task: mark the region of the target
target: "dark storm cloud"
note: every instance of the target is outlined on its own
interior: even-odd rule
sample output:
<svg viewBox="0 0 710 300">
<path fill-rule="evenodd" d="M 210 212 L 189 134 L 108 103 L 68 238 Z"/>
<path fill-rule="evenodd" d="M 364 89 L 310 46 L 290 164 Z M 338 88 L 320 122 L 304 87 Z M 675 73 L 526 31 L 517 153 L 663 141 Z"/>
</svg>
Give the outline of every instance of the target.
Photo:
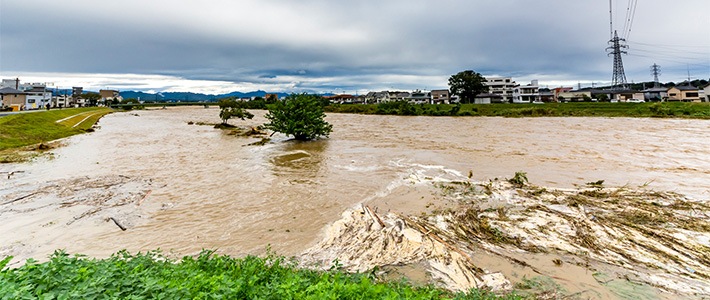
<svg viewBox="0 0 710 300">
<path fill-rule="evenodd" d="M 356 91 L 365 89 L 445 87 L 447 76 L 464 69 L 473 69 L 485 75 L 512 76 L 526 80 L 538 78 L 552 82 L 603 81 L 610 77 L 611 63 L 604 50 L 609 37 L 607 4 L 588 1 L 475 1 L 455 0 L 433 1 L 278 1 L 124 1 L 108 3 L 76 0 L 51 2 L 34 0 L 2 0 L 0 10 L 0 76 L 29 73 L 126 74 L 163 75 L 178 79 L 232 83 L 239 87 L 271 87 L 275 89 L 342 90 Z M 663 0 L 640 2 L 630 38 L 631 52 L 641 56 L 624 56 L 629 80 L 648 81 L 648 65 L 665 58 L 669 77 L 683 65 L 692 66 L 701 78 L 710 76 L 710 37 L 707 18 L 701 12 L 710 10 L 710 3 L 702 0 L 687 0 L 687 9 L 667 5 Z M 650 46 L 632 44 L 633 40 L 650 45 L 693 46 L 694 53 L 685 52 L 674 56 Z M 626 1 L 615 1 L 616 22 L 623 25 Z"/>
</svg>

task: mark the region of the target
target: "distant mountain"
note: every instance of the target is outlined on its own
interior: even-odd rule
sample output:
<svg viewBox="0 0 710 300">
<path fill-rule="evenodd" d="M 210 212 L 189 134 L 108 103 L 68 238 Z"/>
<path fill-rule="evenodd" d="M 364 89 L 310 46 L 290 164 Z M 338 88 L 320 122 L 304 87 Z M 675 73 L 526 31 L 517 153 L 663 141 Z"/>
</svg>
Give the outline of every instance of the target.
<svg viewBox="0 0 710 300">
<path fill-rule="evenodd" d="M 183 92 L 173 92 L 151 93 L 136 91 L 121 91 L 120 94 L 124 99 L 134 98 L 132 99 L 139 99 L 143 101 L 173 101 L 192 102 L 215 101 L 223 98 L 232 97 L 265 97 L 267 92 L 259 90 L 245 93 L 236 91 L 224 94 L 215 95 L 211 95 L 199 93 Z M 284 97 L 290 94 L 286 93 L 275 93 L 280 97 Z"/>
</svg>

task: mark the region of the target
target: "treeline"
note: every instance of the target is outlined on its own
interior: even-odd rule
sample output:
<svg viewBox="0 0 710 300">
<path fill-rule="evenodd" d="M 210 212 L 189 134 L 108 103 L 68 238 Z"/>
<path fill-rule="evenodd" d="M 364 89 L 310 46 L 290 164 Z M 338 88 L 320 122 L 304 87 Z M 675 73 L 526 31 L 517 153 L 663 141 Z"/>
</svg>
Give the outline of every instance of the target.
<svg viewBox="0 0 710 300">
<path fill-rule="evenodd" d="M 665 102 L 661 103 L 597 103 L 591 102 L 569 103 L 523 104 L 415 104 L 404 101 L 398 101 L 376 104 L 355 105 L 347 104 L 332 104 L 324 108 L 325 112 L 413 116 L 490 116 L 513 117 L 540 117 L 549 116 L 553 117 L 576 116 L 631 117 L 673 117 L 710 119 L 710 103 Z"/>
</svg>

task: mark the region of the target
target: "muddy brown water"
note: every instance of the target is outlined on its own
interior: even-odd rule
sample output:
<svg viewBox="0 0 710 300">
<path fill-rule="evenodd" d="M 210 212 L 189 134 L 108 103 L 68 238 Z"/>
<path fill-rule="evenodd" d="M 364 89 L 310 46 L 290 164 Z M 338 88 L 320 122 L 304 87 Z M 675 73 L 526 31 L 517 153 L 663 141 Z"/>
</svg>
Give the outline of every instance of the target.
<svg viewBox="0 0 710 300">
<path fill-rule="evenodd" d="M 462 181 L 471 171 L 475 180 L 510 177 L 517 171 L 525 171 L 532 184 L 565 188 L 603 179 L 607 186 L 642 186 L 651 189 L 677 191 L 703 202 L 710 198 L 710 121 L 690 120 L 611 118 L 483 118 L 413 117 L 331 114 L 326 118 L 335 128 L 329 139 L 306 143 L 290 141 L 278 134 L 266 146 L 245 146 L 259 139 L 231 136 L 210 126 L 188 125 L 188 121 L 218 122 L 218 108 L 168 108 L 107 115 L 100 122 L 100 128 L 95 132 L 66 139 L 66 146 L 55 150 L 54 159 L 41 159 L 29 164 L 0 165 L 0 171 L 22 170 L 10 179 L 0 178 L 0 196 L 12 193 L 15 187 L 37 185 L 62 179 L 119 175 L 144 178 L 152 181 L 151 193 L 144 200 L 145 206 L 154 208 L 149 218 L 124 232 L 107 222 L 76 226 L 52 226 L 52 216 L 45 213 L 28 213 L 0 223 L 0 243 L 21 245 L 2 253 L 25 257 L 45 258 L 54 249 L 62 248 L 72 253 L 106 256 L 119 250 L 142 251 L 158 248 L 181 255 L 193 254 L 205 248 L 232 255 L 261 254 L 269 245 L 278 254 L 295 255 L 316 243 L 324 226 L 338 219 L 343 211 L 364 202 L 386 203 L 389 196 L 397 198 L 387 209 L 406 211 L 422 203 L 413 196 L 411 206 L 393 195 L 414 187 L 405 179 L 415 177 Z M 266 122 L 261 111 L 252 121 L 231 120 L 232 124 L 253 126 Z"/>
</svg>

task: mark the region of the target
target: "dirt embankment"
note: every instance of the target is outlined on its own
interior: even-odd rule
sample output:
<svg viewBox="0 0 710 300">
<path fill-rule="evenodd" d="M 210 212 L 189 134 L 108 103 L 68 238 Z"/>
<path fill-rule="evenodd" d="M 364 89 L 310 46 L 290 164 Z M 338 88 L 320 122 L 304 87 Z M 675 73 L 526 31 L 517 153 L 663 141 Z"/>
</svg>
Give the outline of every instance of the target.
<svg viewBox="0 0 710 300">
<path fill-rule="evenodd" d="M 514 289 L 519 293 L 532 295 L 538 298 L 678 298 L 710 297 L 710 206 L 673 193 L 603 187 L 602 182 L 592 183 L 586 188 L 574 190 L 547 189 L 519 182 L 492 181 L 439 183 L 432 191 L 431 205 L 442 207 L 419 215 L 391 212 L 378 214 L 367 205 L 345 212 L 342 219 L 326 229 L 326 238 L 303 255 L 304 265 L 329 267 L 335 260 L 348 270 L 367 271 L 377 267 L 382 277 L 392 272 L 425 283 L 433 283 L 455 290 L 464 290 L 474 287 L 503 291 Z"/>
</svg>

